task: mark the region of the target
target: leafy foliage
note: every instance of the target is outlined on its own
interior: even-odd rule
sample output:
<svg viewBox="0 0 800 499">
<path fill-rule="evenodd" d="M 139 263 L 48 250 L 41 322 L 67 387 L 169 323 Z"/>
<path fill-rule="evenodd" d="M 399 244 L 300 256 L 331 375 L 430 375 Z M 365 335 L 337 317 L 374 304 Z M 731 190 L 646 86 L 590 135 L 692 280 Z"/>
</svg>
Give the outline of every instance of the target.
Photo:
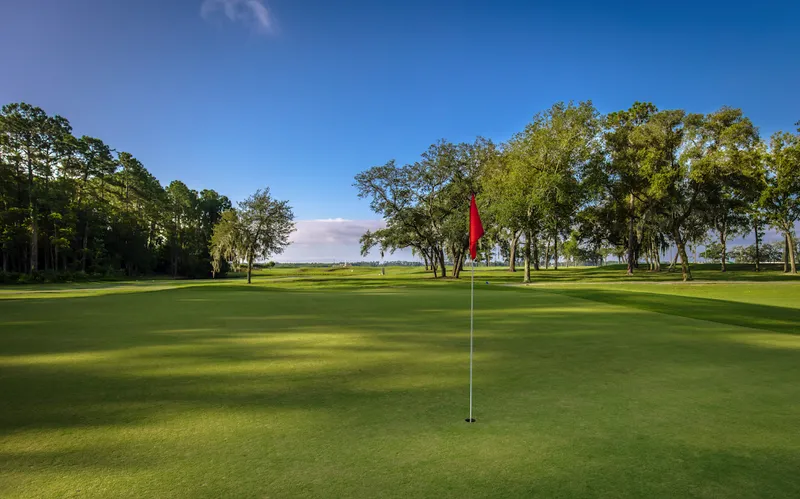
<svg viewBox="0 0 800 499">
<path fill-rule="evenodd" d="M 411 247 L 421 256 L 436 275 L 446 276 L 446 261 L 448 256 L 453 265 L 453 276 L 458 277 L 465 260 L 468 243 L 468 207 L 471 194 L 480 191 L 478 180 L 484 171 L 499 155 L 492 141 L 478 138 L 473 144 L 455 144 L 443 141 L 434 144 L 413 164 L 398 166 L 394 160 L 360 173 L 354 179 L 360 198 L 369 198 L 372 209 L 386 220 L 386 228 L 367 233 L 361 238 L 362 254 L 366 256 L 372 247 L 379 246 L 382 252 Z"/>
<path fill-rule="evenodd" d="M 661 271 L 661 258 L 673 245 L 678 250 L 670 269 L 679 260 L 684 281 L 692 279 L 688 251 L 705 244 L 705 258 L 721 262 L 721 270 L 726 271 L 728 238 L 753 232 L 758 243 L 751 260 L 759 271 L 759 246 L 767 225 L 779 230 L 786 240 L 787 271 L 796 272 L 796 224 L 800 217 L 800 134 L 775 133 L 768 148 L 761 140 L 756 126 L 738 109 L 724 107 L 710 114 L 692 114 L 680 109 L 660 110 L 651 103 L 636 102 L 628 109 L 600 116 L 590 102 L 558 104 L 534 116 L 526 128 L 498 147 L 479 138 L 472 147 L 441 141 L 424 153 L 420 162 L 400 167 L 394 161 L 368 170 L 355 177 L 360 196 L 371 200 L 371 208 L 385 219 L 387 227 L 361 237 L 363 255 L 376 245 L 383 251 L 411 247 L 437 275 L 445 276 L 445 254 L 449 255 L 457 278 L 466 246 L 467 196 L 471 189 L 478 193 L 486 228 L 484 256 L 498 247 L 514 272 L 521 244 L 525 263 L 524 282 L 530 281 L 530 270 L 566 262 L 599 263 L 610 255 L 626 255 L 628 275 L 633 273 L 643 259 L 652 271 Z M 715 243 L 706 244 L 713 233 Z M 738 260 L 746 259 L 738 249 Z"/>
<path fill-rule="evenodd" d="M 278 201 L 272 198 L 268 189 L 259 190 L 247 199 L 239 203 L 238 209 L 230 209 L 225 212 L 215 227 L 211 239 L 214 272 L 220 270 L 223 261 L 231 261 L 236 267 L 244 261 L 247 266 L 247 280 L 251 283 L 252 268 L 257 258 L 266 259 L 272 255 L 280 254 L 289 243 L 289 236 L 294 230 L 293 213 L 287 201 Z"/>
<path fill-rule="evenodd" d="M 30 276 L 21 280 L 39 281 L 38 275 L 50 275 L 46 280 L 78 280 L 87 275 L 131 276 L 161 272 L 177 277 L 205 277 L 212 272 L 209 245 L 213 226 L 231 203 L 227 198 L 212 190 L 194 191 L 178 180 L 166 188 L 130 153 L 116 151 L 100 139 L 88 136 L 74 137 L 68 119 L 58 116 L 50 116 L 41 109 L 25 103 L 4 105 L 0 114 L 0 244 L 2 251 L 2 269 L 4 273 Z"/>
</svg>

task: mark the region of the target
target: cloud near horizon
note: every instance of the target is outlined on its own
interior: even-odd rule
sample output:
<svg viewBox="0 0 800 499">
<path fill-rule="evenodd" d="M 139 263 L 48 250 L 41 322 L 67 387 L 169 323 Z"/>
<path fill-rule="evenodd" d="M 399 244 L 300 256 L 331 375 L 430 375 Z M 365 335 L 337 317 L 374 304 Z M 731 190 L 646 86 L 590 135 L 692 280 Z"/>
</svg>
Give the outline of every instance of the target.
<svg viewBox="0 0 800 499">
<path fill-rule="evenodd" d="M 382 220 L 349 220 L 338 218 L 334 219 L 302 220 L 296 222 L 296 230 L 290 238 L 293 245 L 350 244 L 358 244 L 361 236 L 368 230 L 375 230 L 386 226 Z"/>
<path fill-rule="evenodd" d="M 361 257 L 359 239 L 368 230 L 375 230 L 385 227 L 385 222 L 381 220 L 350 220 L 339 218 L 333 219 L 301 220 L 296 221 L 296 230 L 290 238 L 291 244 L 282 255 L 278 255 L 274 260 L 280 262 L 312 262 L 327 263 L 337 261 L 379 260 L 381 255 L 375 250 L 365 257 Z M 410 251 L 402 250 L 397 252 L 392 256 L 386 254 L 386 259 L 413 260 Z"/>
<path fill-rule="evenodd" d="M 214 15 L 220 12 L 224 14 L 230 21 L 247 25 L 258 33 L 265 34 L 273 32 L 274 26 L 272 15 L 265 5 L 263 0 L 204 0 L 201 6 L 201 16 L 205 19 L 209 19 Z"/>
</svg>

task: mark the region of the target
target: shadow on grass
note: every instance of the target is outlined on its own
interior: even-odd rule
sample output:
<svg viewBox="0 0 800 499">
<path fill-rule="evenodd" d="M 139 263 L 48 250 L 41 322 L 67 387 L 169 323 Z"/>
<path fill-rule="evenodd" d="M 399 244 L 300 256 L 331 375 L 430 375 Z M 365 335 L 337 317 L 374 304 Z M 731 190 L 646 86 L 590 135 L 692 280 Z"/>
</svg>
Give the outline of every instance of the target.
<svg viewBox="0 0 800 499">
<path fill-rule="evenodd" d="M 477 289 L 481 307 L 476 315 L 476 405 L 481 425 L 464 428 L 468 357 L 468 293 L 446 281 L 399 289 L 397 280 L 344 278 L 308 282 L 308 288 L 253 285 L 194 286 L 149 292 L 0 303 L 7 326 L 0 325 L 0 384 L 4 401 L 0 416 L 0 434 L 8 445 L 0 448 L 0 467 L 30 478 L 42 470 L 57 469 L 64 473 L 147 469 L 153 477 L 191 452 L 207 452 L 199 473 L 255 478 L 262 496 L 282 496 L 268 486 L 294 470 L 322 473 L 334 463 L 359 471 L 351 477 L 334 466 L 333 496 L 350 496 L 341 487 L 374 476 L 399 484 L 399 475 L 416 477 L 415 485 L 446 478 L 454 484 L 473 479 L 481 495 L 518 496 L 537 492 L 544 496 L 603 494 L 634 497 L 668 496 L 675 486 L 665 476 L 678 473 L 690 487 L 720 476 L 733 481 L 743 476 L 783 493 L 781 478 L 797 468 L 797 454 L 746 446 L 748 456 L 732 455 L 724 444 L 711 456 L 682 443 L 706 435 L 738 444 L 760 431 L 770 439 L 793 428 L 799 350 L 767 348 L 728 341 L 724 325 L 672 319 L 573 299 L 544 290 L 493 286 Z M 611 304 L 627 296 L 646 310 L 661 311 L 663 295 L 616 293 L 589 297 Z M 718 319 L 742 310 L 743 303 L 689 299 L 697 314 L 711 306 Z M 777 312 L 770 307 L 753 305 L 739 320 L 770 320 Z M 257 458 L 231 464 L 241 447 L 263 449 Z M 476 473 L 464 472 L 451 456 L 467 454 Z M 105 493 L 110 496 L 128 483 L 110 478 Z M 405 496 L 432 496 L 428 489 L 403 490 Z M 530 451 L 550 436 L 556 442 L 538 453 Z M 508 468 L 521 468 L 515 479 L 503 476 Z M 544 470 L 521 469 L 544 463 Z M 398 293 L 377 293 L 383 286 Z"/>
<path fill-rule="evenodd" d="M 61 306 L 49 311 L 63 329 L 42 322 L 4 332 L 2 339 L 5 365 L 1 365 L 6 400 L 14 400 L 0 415 L 0 431 L 9 432 L 30 428 L 131 424 L 148 418 L 153 409 L 173 405 L 264 409 L 274 407 L 319 410 L 368 405 L 377 393 L 353 387 L 353 383 L 371 379 L 401 379 L 410 372 L 441 379 L 442 386 L 419 384 L 385 389 L 382 394 L 426 405 L 454 395 L 442 372 L 458 371 L 466 359 L 468 314 L 461 291 L 428 288 L 399 296 L 349 292 L 320 294 L 244 286 L 181 288 L 165 293 L 111 295 L 90 300 L 69 298 L 38 303 L 39 307 Z M 666 341 L 680 345 L 697 326 L 677 326 L 659 339 L 634 333 L 658 322 L 651 317 L 590 307 L 558 297 L 562 295 L 676 315 L 797 334 L 797 310 L 694 298 L 594 290 L 531 291 L 496 287 L 501 292 L 483 294 L 482 309 L 477 316 L 480 353 L 492 365 L 502 358 L 513 363 L 512 369 L 489 369 L 481 376 L 484 389 L 502 392 L 535 358 L 539 369 L 554 369 L 572 383 L 607 383 L 647 366 L 648 370 L 674 362 L 653 351 L 630 353 Z M 754 347 L 728 344 L 731 358 L 746 357 Z M 623 360 L 624 366 L 597 370 L 593 363 L 600 361 L 612 365 Z M 796 357 L 790 350 L 776 354 L 783 360 Z M 206 296 L 217 296 L 215 301 L 188 301 Z M 631 328 L 621 331 L 617 326 L 627 322 Z"/>
<path fill-rule="evenodd" d="M 800 335 L 800 313 L 799 309 L 714 299 L 642 292 L 618 291 L 605 289 L 579 288 L 542 288 L 546 292 L 653 312 L 763 330 L 786 334 Z"/>
</svg>

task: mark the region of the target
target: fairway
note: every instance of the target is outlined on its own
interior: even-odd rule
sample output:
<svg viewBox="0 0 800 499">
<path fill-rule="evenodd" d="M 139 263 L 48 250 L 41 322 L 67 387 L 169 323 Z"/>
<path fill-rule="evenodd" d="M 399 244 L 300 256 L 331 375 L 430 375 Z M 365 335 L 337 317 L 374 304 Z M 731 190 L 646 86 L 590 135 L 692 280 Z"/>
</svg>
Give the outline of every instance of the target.
<svg viewBox="0 0 800 499">
<path fill-rule="evenodd" d="M 0 499 L 510 499 L 800 499 L 800 132 L 796 38 L 800 1 L 771 5 L 669 6 L 503 2 L 295 2 L 279 0 L 199 0 L 148 2 L 38 0 L 5 2 L 0 111 Z"/>
<path fill-rule="evenodd" d="M 433 281 L 416 272 L 383 279 L 374 270 L 353 272 L 259 275 L 249 287 L 238 280 L 141 283 L 0 289 L 0 498 L 124 497 L 251 498 L 280 497 L 598 497 L 797 498 L 800 488 L 800 282 L 686 284 L 571 282 L 525 287 L 485 282 L 501 275 L 494 271 L 478 277 L 475 294 L 475 424 L 468 424 L 469 281 Z"/>
</svg>

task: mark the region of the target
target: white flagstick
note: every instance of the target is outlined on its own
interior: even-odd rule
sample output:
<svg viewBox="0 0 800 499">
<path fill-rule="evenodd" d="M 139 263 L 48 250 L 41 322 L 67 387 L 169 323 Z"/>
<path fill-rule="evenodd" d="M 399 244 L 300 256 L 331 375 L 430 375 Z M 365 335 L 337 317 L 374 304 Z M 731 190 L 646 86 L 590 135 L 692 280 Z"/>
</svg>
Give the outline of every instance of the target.
<svg viewBox="0 0 800 499">
<path fill-rule="evenodd" d="M 470 320 L 470 370 L 469 377 L 470 375 L 469 413 L 469 417 L 466 421 L 471 423 L 476 421 L 473 417 L 473 332 L 474 328 L 473 326 L 474 322 L 473 318 L 474 314 L 474 259 L 471 259 L 471 297 Z"/>
</svg>

